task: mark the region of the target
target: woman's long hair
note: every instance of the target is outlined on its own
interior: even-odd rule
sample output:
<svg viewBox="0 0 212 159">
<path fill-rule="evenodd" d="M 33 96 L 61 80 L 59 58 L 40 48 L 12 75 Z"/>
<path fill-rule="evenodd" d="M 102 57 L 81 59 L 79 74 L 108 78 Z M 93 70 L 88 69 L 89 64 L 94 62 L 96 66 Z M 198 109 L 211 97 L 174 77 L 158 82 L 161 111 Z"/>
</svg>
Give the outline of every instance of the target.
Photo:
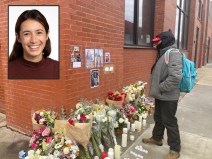
<svg viewBox="0 0 212 159">
<path fill-rule="evenodd" d="M 42 24 L 44 27 L 47 35 L 49 31 L 49 25 L 46 19 L 43 14 L 41 14 L 38 10 L 32 9 L 34 10 L 27 10 L 22 13 L 18 18 L 17 23 L 16 21 L 15 32 L 20 38 L 20 32 L 21 24 L 25 21 L 29 19 L 35 20 Z M 22 44 L 18 42 L 17 37 L 16 39 L 13 48 L 13 49 L 9 57 L 9 61 L 11 61 L 23 56 L 23 49 Z M 47 39 L 45 47 L 43 51 L 43 55 L 45 58 L 49 56 L 51 52 L 51 45 L 50 38 Z"/>
</svg>

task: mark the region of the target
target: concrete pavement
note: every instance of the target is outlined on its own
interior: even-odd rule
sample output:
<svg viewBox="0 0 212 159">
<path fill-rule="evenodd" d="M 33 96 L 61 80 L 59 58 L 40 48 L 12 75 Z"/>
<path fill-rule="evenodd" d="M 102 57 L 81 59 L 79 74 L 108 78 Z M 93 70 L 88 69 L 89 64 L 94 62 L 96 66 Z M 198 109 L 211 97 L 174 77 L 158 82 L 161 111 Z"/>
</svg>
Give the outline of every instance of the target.
<svg viewBox="0 0 212 159">
<path fill-rule="evenodd" d="M 182 94 L 182 97 L 179 103 L 179 107 L 177 112 L 178 122 L 179 125 L 182 143 L 182 148 L 181 155 L 180 159 L 212 159 L 212 123 L 211 125 L 212 117 L 212 104 L 211 100 L 212 92 L 212 63 L 204 67 L 198 69 L 198 77 L 197 82 L 194 88 L 190 93 L 186 94 Z M 30 137 L 17 132 L 7 128 L 6 125 L 5 115 L 0 113 L 0 159 L 14 159 L 18 158 L 18 152 L 21 150 L 28 150 L 28 145 Z M 133 159 L 137 158 L 129 152 L 134 152 L 138 154 L 143 156 L 144 159 L 163 159 L 168 152 L 169 148 L 167 144 L 167 136 L 164 137 L 164 146 L 156 146 L 144 145 L 141 141 L 142 138 L 151 136 L 152 129 L 154 125 L 150 124 L 147 128 L 143 130 L 141 135 L 134 135 L 138 138 L 133 142 L 127 141 L 130 143 L 127 148 L 123 148 L 122 159 L 126 158 Z M 141 146 L 149 153 L 142 152 L 135 149 L 136 146 Z M 153 123 L 152 119 L 150 118 L 148 123 Z"/>
</svg>

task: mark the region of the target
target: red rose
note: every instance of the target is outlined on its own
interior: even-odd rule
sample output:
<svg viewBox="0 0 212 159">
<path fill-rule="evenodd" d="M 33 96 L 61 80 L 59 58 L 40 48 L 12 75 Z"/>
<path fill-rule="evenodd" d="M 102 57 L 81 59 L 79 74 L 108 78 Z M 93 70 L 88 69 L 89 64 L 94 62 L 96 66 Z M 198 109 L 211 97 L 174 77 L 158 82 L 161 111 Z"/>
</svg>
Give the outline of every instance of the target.
<svg viewBox="0 0 212 159">
<path fill-rule="evenodd" d="M 73 119 L 71 118 L 69 119 L 68 120 L 69 124 L 74 125 L 75 125 L 75 123 Z"/>
<path fill-rule="evenodd" d="M 122 101 L 122 96 L 117 96 L 115 100 L 116 101 Z"/>
<path fill-rule="evenodd" d="M 86 120 L 86 116 L 87 115 L 83 114 L 82 113 L 81 118 L 80 120 L 85 121 Z"/>
</svg>

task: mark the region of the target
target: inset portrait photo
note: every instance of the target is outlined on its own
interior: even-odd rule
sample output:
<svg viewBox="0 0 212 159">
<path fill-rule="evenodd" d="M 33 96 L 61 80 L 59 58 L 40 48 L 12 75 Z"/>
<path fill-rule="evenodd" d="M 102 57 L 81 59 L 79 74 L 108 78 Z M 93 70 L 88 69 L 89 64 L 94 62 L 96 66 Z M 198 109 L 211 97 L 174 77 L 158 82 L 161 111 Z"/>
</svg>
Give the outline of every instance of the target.
<svg viewBox="0 0 212 159">
<path fill-rule="evenodd" d="M 59 10 L 59 6 L 17 6 L 13 5 L 8 7 L 8 36 L 9 41 L 8 50 L 9 50 L 8 55 L 8 79 L 59 79 L 60 76 L 59 71 Z"/>
</svg>

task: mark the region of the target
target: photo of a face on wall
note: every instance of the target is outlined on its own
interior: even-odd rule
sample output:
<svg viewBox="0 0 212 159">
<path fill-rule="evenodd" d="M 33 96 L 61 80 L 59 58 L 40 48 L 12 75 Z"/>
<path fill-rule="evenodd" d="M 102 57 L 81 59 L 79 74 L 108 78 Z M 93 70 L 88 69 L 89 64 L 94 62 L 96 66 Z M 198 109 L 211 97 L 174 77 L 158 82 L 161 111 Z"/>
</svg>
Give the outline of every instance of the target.
<svg viewBox="0 0 212 159">
<path fill-rule="evenodd" d="M 105 63 L 110 63 L 110 53 L 109 52 L 105 52 Z"/>
<path fill-rule="evenodd" d="M 8 49 L 8 79 L 16 79 L 20 80 L 31 79 L 59 79 L 60 77 L 59 50 L 60 52 L 59 45 L 59 6 L 49 6 L 45 5 L 41 6 L 23 5 L 12 5 L 8 7 L 8 38 L 9 42 Z"/>
<path fill-rule="evenodd" d="M 99 70 L 98 69 L 94 69 L 90 71 L 90 75 L 91 81 L 90 79 L 91 87 L 92 88 L 100 86 L 99 85 Z"/>
<path fill-rule="evenodd" d="M 103 49 L 95 49 L 95 67 L 103 67 Z"/>
<path fill-rule="evenodd" d="M 94 49 L 85 49 L 85 56 L 86 68 L 94 68 Z"/>
</svg>

